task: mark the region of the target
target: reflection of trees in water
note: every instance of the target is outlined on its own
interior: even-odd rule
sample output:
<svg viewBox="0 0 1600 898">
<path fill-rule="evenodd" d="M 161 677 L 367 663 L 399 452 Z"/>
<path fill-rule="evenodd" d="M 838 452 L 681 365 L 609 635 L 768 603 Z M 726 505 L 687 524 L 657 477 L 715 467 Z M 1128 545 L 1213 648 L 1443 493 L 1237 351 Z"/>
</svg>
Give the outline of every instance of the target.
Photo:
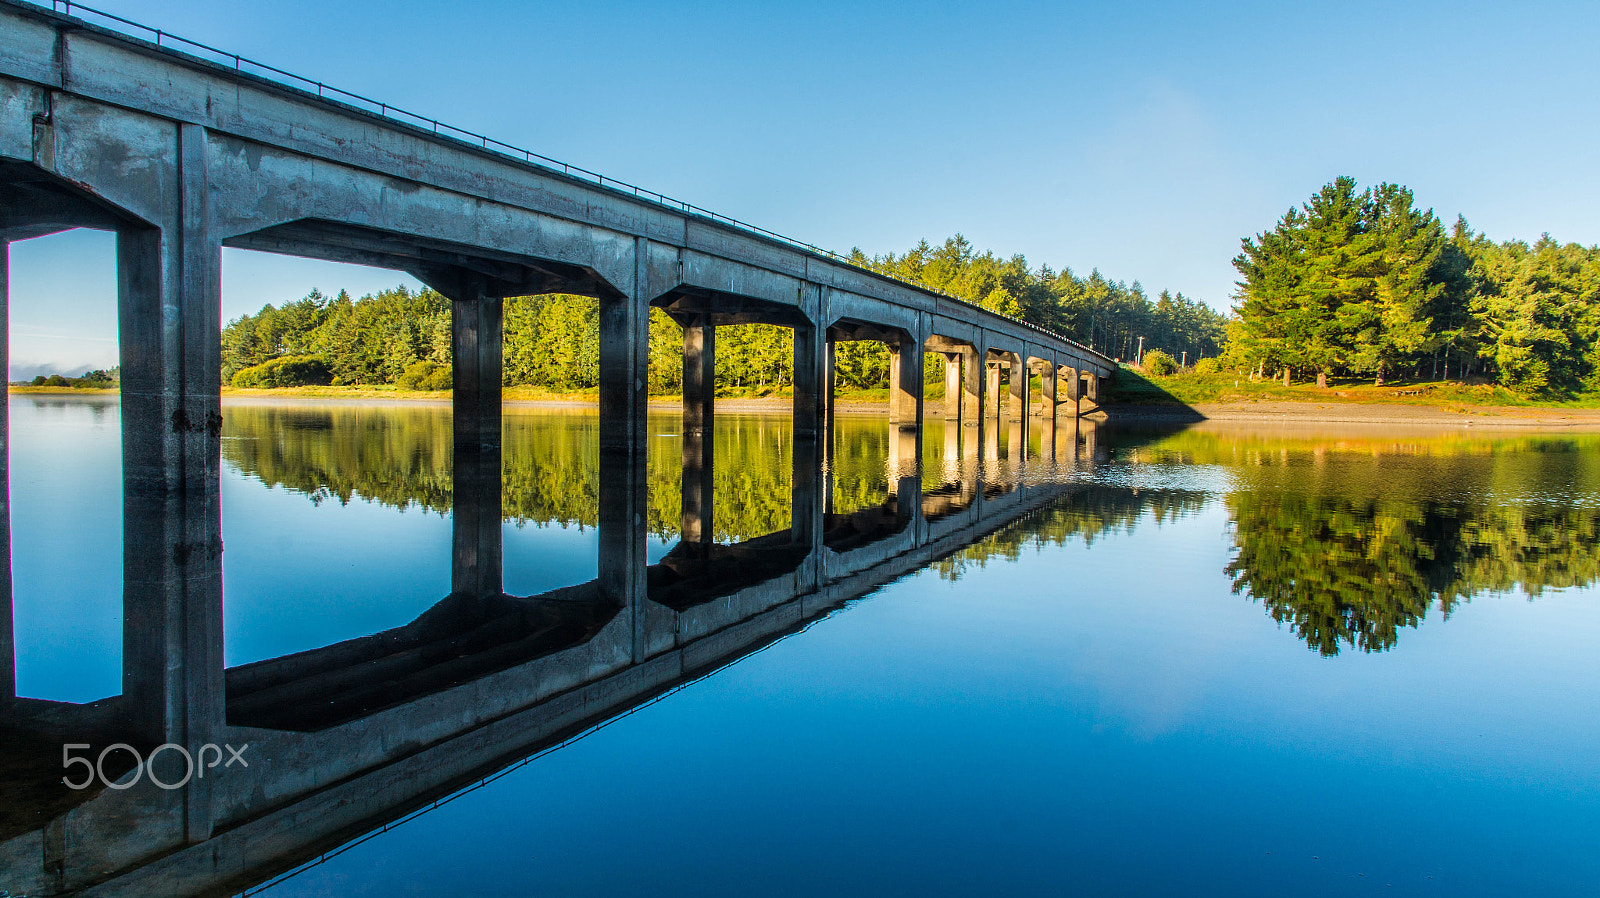
<svg viewBox="0 0 1600 898">
<path fill-rule="evenodd" d="M 1239 492 L 1228 496 L 1237 553 L 1225 572 L 1234 578 L 1234 591 L 1261 601 L 1275 620 L 1286 624 L 1313 649 L 1329 657 L 1349 645 L 1371 653 L 1395 646 L 1400 628 L 1418 626 L 1436 601 L 1446 618 L 1458 604 L 1484 592 L 1521 589 L 1533 597 L 1547 589 L 1588 585 L 1600 578 L 1600 511 L 1586 507 L 1473 505 L 1401 499 L 1357 499 L 1276 492 Z"/>
<path fill-rule="evenodd" d="M 343 505 L 357 498 L 405 509 L 415 507 L 444 514 L 449 510 L 451 498 L 450 464 L 452 440 L 449 415 L 436 407 L 361 409 L 350 407 L 238 406 L 225 409 L 222 448 L 223 461 L 268 485 L 306 494 L 316 502 L 332 498 Z"/>
<path fill-rule="evenodd" d="M 1174 489 L 1141 489 L 1102 485 L 1088 485 L 1076 489 L 1041 510 L 1027 515 L 936 563 L 940 576 L 954 581 L 974 567 L 983 568 L 990 559 L 1018 560 L 1024 549 L 1066 545 L 1069 541 L 1081 540 L 1086 547 L 1107 534 L 1131 533 L 1147 513 L 1158 523 L 1164 523 L 1200 511 L 1209 499 L 1206 492 Z"/>
<path fill-rule="evenodd" d="M 1401 628 L 1418 626 L 1437 602 L 1442 615 L 1479 593 L 1520 589 L 1535 597 L 1547 589 L 1588 585 L 1600 580 L 1600 513 L 1591 498 L 1600 491 L 1600 440 L 1588 437 L 1499 440 L 1308 440 L 1188 432 L 1118 455 L 1139 464 L 1222 465 L 1235 482 L 1227 497 L 1236 552 L 1226 569 L 1236 593 L 1251 596 L 1315 650 L 1330 656 L 1347 647 L 1379 652 L 1395 645 Z M 265 484 L 344 503 L 356 498 L 444 514 L 452 507 L 450 412 L 440 407 L 232 406 L 224 413 L 224 459 Z M 594 526 L 598 519 L 598 418 L 591 412 L 512 412 L 506 415 L 502 515 L 517 524 Z M 1017 559 L 1025 549 L 1131 532 L 1147 516 L 1160 523 L 1198 511 L 1208 499 L 1204 491 L 1087 484 L 936 564 L 941 576 L 954 579 L 994 558 Z M 790 521 L 791 425 L 782 416 L 720 416 L 714 442 L 715 535 L 722 542 L 738 541 L 785 528 Z M 880 418 L 839 416 L 834 456 L 834 509 L 845 514 L 886 500 L 887 431 Z M 653 417 L 649 447 L 649 531 L 668 540 L 679 532 L 682 447 L 674 415 Z"/>
<path fill-rule="evenodd" d="M 358 499 L 447 515 L 452 505 L 452 439 L 450 410 L 441 407 L 275 406 L 238 405 L 224 410 L 223 457 L 228 464 L 270 486 L 301 492 L 316 502 L 332 499 L 343 504 Z M 593 412 L 544 410 L 532 414 L 509 409 L 504 421 L 502 516 L 519 525 L 595 526 L 598 521 L 598 418 Z M 736 541 L 787 528 L 790 522 L 792 443 L 788 418 L 768 415 L 719 416 L 714 441 L 714 530 L 717 540 Z M 844 511 L 881 503 L 888 497 L 884 468 L 887 440 L 884 423 L 876 418 L 840 416 L 834 462 L 835 507 Z M 653 417 L 648 450 L 649 494 L 647 527 L 652 535 L 669 539 L 679 533 L 681 506 L 682 443 L 674 415 Z"/>
</svg>

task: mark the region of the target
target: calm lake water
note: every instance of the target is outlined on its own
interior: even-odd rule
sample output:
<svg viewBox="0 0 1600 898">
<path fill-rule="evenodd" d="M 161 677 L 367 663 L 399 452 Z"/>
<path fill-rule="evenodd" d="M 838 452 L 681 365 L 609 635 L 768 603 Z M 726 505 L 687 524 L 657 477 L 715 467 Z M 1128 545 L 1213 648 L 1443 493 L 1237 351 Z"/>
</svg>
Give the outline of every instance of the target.
<svg viewBox="0 0 1600 898">
<path fill-rule="evenodd" d="M 890 582 L 799 631 L 444 802 L 273 883 L 267 895 L 743 895 L 747 894 L 1440 895 L 1594 895 L 1600 857 L 1600 436 L 1504 436 L 1362 428 L 1193 428 L 1178 432 L 1075 431 L 1066 417 L 1053 439 L 1033 432 L 1027 454 L 1007 432 L 981 464 L 987 485 L 1061 484 L 1060 496 L 973 543 Z M 451 434 L 448 408 L 427 405 L 230 404 L 223 424 L 224 660 L 232 668 L 378 633 L 411 622 L 451 591 Z M 17 694 L 30 698 L 87 703 L 122 691 L 120 417 L 115 401 L 11 398 L 11 513 Z M 523 597 L 597 577 L 597 419 L 591 411 L 507 408 L 502 493 L 504 591 Z M 729 546 L 790 527 L 790 426 L 786 415 L 720 415 L 714 444 L 714 539 Z M 882 417 L 838 416 L 828 492 L 837 515 L 886 504 L 908 466 Z M 652 416 L 647 555 L 653 565 L 679 542 L 682 437 L 676 414 Z M 932 419 L 922 440 L 920 482 L 931 497 L 980 465 L 968 433 Z"/>
</svg>

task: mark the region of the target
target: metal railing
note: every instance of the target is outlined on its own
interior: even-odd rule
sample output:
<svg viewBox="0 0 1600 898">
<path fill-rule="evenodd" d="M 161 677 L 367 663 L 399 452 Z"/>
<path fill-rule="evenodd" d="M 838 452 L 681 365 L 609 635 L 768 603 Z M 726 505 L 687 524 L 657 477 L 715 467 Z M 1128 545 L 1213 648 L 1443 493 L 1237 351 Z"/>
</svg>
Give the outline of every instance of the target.
<svg viewBox="0 0 1600 898">
<path fill-rule="evenodd" d="M 267 64 L 70 0 L 49 0 L 51 12 L 70 17 L 77 11 L 123 27 L 108 29 L 139 40 L 142 34 L 152 36 L 154 45 L 178 53 L 178 45 L 217 57 L 211 61 L 285 86 L 312 92 L 322 99 L 340 102 L 406 124 L 505 156 L 627 194 L 674 210 L 702 217 L 814 254 L 996 316 L 1094 354 L 1104 356 L 1083 344 L 1031 322 L 986 308 L 971 301 L 919 284 L 913 283 L 863 267 L 845 255 L 674 198 L 465 129 Z"/>
</svg>

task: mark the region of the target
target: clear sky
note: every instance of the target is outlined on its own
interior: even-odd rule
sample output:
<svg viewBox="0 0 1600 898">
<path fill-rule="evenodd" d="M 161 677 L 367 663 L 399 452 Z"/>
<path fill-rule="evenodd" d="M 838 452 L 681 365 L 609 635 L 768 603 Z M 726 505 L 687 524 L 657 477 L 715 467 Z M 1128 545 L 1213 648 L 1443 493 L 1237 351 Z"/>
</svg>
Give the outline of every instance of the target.
<svg viewBox="0 0 1600 898">
<path fill-rule="evenodd" d="M 1338 175 L 1404 183 L 1449 222 L 1460 212 L 1489 236 L 1600 243 L 1600 53 L 1600 8 L 1591 3 L 1254 3 L 700 4 L 398 0 L 381 5 L 300 1 L 96 0 L 107 10 L 421 112 L 830 248 L 885 252 L 962 232 L 979 247 L 1159 289 L 1170 288 L 1227 308 L 1240 239 L 1270 227 L 1284 211 Z M 13 373 L 30 357 L 75 364 L 72 340 L 24 342 L 22 318 L 33 333 L 74 333 L 113 318 L 108 293 L 88 300 L 99 264 L 58 237 L 56 246 L 13 246 Z M 321 289 L 363 292 L 400 282 L 405 276 L 229 252 L 225 261 L 225 317 Z M 30 264 L 71 277 L 32 276 Z"/>
</svg>

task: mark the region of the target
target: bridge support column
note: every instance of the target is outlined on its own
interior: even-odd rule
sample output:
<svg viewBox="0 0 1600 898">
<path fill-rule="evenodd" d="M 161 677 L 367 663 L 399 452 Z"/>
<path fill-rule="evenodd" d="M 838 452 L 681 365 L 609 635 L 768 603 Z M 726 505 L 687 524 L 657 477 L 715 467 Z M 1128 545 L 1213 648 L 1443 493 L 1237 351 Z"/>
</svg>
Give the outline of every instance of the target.
<svg viewBox="0 0 1600 898">
<path fill-rule="evenodd" d="M 625 295 L 601 297 L 599 312 L 599 430 L 598 589 L 601 597 L 621 607 L 632 628 L 632 661 L 643 661 L 650 652 L 646 572 L 646 393 L 648 366 L 649 281 L 647 268 L 648 240 L 635 238 L 635 276 Z"/>
<path fill-rule="evenodd" d="M 987 415 L 998 420 L 1004 416 L 1001 398 L 1001 363 L 985 361 L 985 370 L 987 403 Z"/>
<path fill-rule="evenodd" d="M 489 448 L 457 448 L 454 457 L 452 484 L 452 594 L 479 600 L 497 597 L 503 593 L 502 460 L 501 448 L 496 446 Z"/>
<path fill-rule="evenodd" d="M 501 387 L 503 344 L 502 299 L 488 296 L 482 277 L 464 277 L 452 298 L 452 320 L 453 378 L 452 403 L 454 445 L 459 450 L 499 449 L 501 441 Z"/>
<path fill-rule="evenodd" d="M 1079 369 L 1072 367 L 1065 367 L 1066 377 L 1067 399 L 1074 403 L 1074 416 L 1081 415 L 1081 401 L 1082 383 Z"/>
<path fill-rule="evenodd" d="M 921 428 L 924 414 L 923 389 L 923 357 L 921 341 L 913 340 L 890 346 L 891 358 L 890 410 L 891 424 L 904 428 Z"/>
<path fill-rule="evenodd" d="M 1019 451 L 1013 457 L 1017 459 L 1025 458 L 1027 450 L 1031 377 L 1026 349 L 1021 354 L 1015 355 L 1010 367 L 1010 417 L 1016 428 L 1015 436 L 1018 442 Z"/>
<path fill-rule="evenodd" d="M 891 496 L 900 496 L 906 485 L 910 485 L 914 495 L 920 493 L 922 430 L 903 429 L 891 427 L 889 434 L 889 454 L 888 487 Z"/>
<path fill-rule="evenodd" d="M 824 516 L 833 512 L 833 505 L 835 424 L 836 350 L 836 342 L 830 339 L 826 341 L 825 384 L 824 394 L 826 406 L 825 429 L 823 441 L 824 480 L 822 486 L 822 507 Z"/>
<path fill-rule="evenodd" d="M 823 513 L 821 498 L 822 472 L 821 442 L 826 432 L 826 400 L 823 395 L 828 379 L 826 371 L 828 356 L 825 330 L 807 325 L 794 328 L 794 449 L 792 457 L 792 534 L 797 543 L 814 548 L 822 545 Z"/>
<path fill-rule="evenodd" d="M 176 127 L 176 164 L 166 168 L 152 161 L 153 195 L 136 198 L 158 213 L 150 225 L 127 225 L 118 230 L 118 320 L 120 349 L 124 526 L 123 692 L 131 730 L 140 738 L 183 745 L 194 753 L 202 744 L 219 742 L 224 713 L 220 499 L 220 408 L 221 246 L 212 229 L 205 129 L 192 124 Z M 213 824 L 210 779 L 194 779 L 183 792 L 185 839 L 196 843 L 210 837 Z M 163 779 L 180 779 L 183 773 L 161 770 Z"/>
<path fill-rule="evenodd" d="M 965 364 L 962 381 L 962 403 L 961 412 L 964 423 L 969 426 L 982 423 L 985 412 L 984 394 L 985 358 L 986 353 L 981 347 L 964 353 L 963 360 Z"/>
<path fill-rule="evenodd" d="M 1055 363 L 1052 359 L 1041 365 L 1041 390 L 1043 402 L 1041 409 L 1041 428 L 1040 457 L 1048 461 L 1053 460 L 1055 451 L 1055 433 L 1057 425 L 1057 396 L 1059 372 Z"/>
<path fill-rule="evenodd" d="M 496 597 L 503 593 L 501 504 L 503 299 L 487 295 L 483 278 L 470 274 L 460 279 L 452 297 L 452 409 L 454 473 L 452 593 L 480 598 Z"/>
<path fill-rule="evenodd" d="M 682 426 L 682 484 L 681 541 L 689 545 L 705 545 L 714 540 L 713 502 L 714 394 L 715 327 L 700 319 L 685 326 L 683 331 Z"/>
<path fill-rule="evenodd" d="M 1038 366 L 1041 378 L 1041 397 L 1040 416 L 1054 421 L 1057 398 L 1057 380 L 1059 375 L 1054 362 L 1047 362 Z"/>
<path fill-rule="evenodd" d="M 1009 417 L 1016 419 L 1027 419 L 1029 412 L 1029 399 L 1031 375 L 1026 354 L 1014 356 L 1010 366 L 1009 391 L 1010 400 Z"/>
<path fill-rule="evenodd" d="M 945 385 L 944 418 L 948 421 L 959 421 L 962 416 L 963 393 L 962 386 L 962 371 L 963 353 L 948 352 L 943 354 L 945 361 Z"/>
<path fill-rule="evenodd" d="M 1097 373 L 1091 372 L 1087 375 L 1087 393 L 1088 397 L 1098 408 L 1099 404 L 1099 388 L 1101 379 Z"/>
<path fill-rule="evenodd" d="M 824 424 L 829 435 L 827 440 L 831 441 L 834 425 L 836 382 L 836 342 L 830 339 L 825 341 L 826 348 L 824 366 L 824 375 L 823 398 L 825 409 Z"/>
</svg>

